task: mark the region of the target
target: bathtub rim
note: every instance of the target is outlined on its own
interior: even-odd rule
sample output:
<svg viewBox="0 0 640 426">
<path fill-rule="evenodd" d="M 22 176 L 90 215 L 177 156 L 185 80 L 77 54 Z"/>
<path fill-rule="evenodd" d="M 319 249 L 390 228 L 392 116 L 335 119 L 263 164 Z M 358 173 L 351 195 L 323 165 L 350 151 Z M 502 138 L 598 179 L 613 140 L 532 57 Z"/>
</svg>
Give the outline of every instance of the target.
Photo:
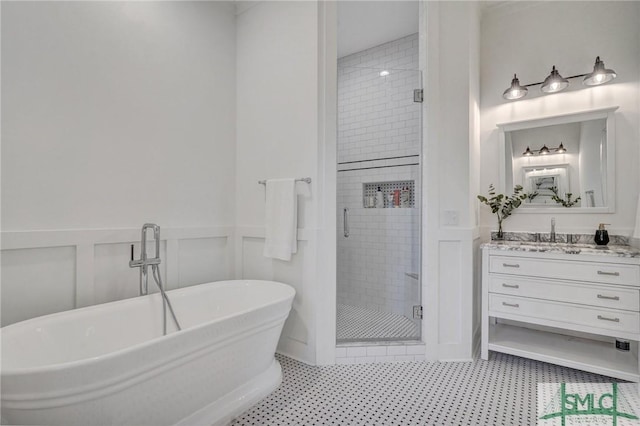
<svg viewBox="0 0 640 426">
<path fill-rule="evenodd" d="M 132 351 L 146 348 L 160 341 L 177 338 L 189 331 L 197 331 L 212 323 L 225 320 L 279 303 L 296 296 L 295 289 L 290 285 L 274 281 L 260 280 L 225 280 L 201 284 L 197 286 L 215 286 L 233 282 L 265 282 L 284 286 L 289 295 L 272 300 L 267 303 L 263 303 L 219 317 L 212 321 L 205 322 L 183 330 L 173 332 L 165 336 L 160 335 L 149 340 L 97 356 L 59 363 L 28 367 L 7 369 L 2 365 L 2 361 L 0 358 L 0 377 L 13 377 L 25 374 L 32 374 L 58 372 L 68 368 L 78 367 L 101 361 L 107 361 Z M 92 310 L 107 310 L 108 306 L 136 300 L 146 297 L 161 298 L 160 292 L 153 294 L 99 304 L 66 311 L 59 312 L 33 318 L 6 326 L 6 328 L 16 325 L 24 326 L 32 322 L 40 321 L 47 318 L 57 317 L 67 315 L 71 312 L 80 313 Z M 173 292 L 188 292 L 193 286 L 166 291 L 169 296 Z M 193 352 L 200 351 L 209 345 L 198 345 Z M 4 326 L 0 330 L 0 341 L 2 337 Z M 285 320 L 288 315 L 289 311 L 286 311 Z"/>
</svg>

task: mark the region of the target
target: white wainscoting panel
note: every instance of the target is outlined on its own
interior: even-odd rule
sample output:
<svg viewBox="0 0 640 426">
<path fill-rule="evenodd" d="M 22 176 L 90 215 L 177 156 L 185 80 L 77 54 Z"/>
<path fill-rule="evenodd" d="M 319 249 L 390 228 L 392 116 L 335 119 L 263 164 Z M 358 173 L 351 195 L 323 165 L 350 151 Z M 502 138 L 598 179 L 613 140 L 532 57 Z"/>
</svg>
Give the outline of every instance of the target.
<svg viewBox="0 0 640 426">
<path fill-rule="evenodd" d="M 461 322 L 462 285 L 461 268 L 456 266 L 451 260 L 461 260 L 461 241 L 439 241 L 440 251 L 440 258 L 439 273 L 440 277 L 439 300 L 438 306 L 447 308 L 440 311 L 439 331 L 438 334 L 440 344 L 459 344 L 461 339 L 461 334 L 462 320 Z"/>
<path fill-rule="evenodd" d="M 134 243 L 134 256 L 137 260 L 140 256 L 140 242 L 124 242 L 126 243 L 96 244 L 94 250 L 94 305 L 139 296 L 139 268 L 129 268 L 130 254 L 130 245 Z M 166 264 L 166 241 L 162 241 L 160 247 L 160 255 L 163 262 L 160 266 L 160 271 L 162 275 L 163 283 L 167 289 L 176 288 L 175 283 L 167 283 Z M 149 281 L 148 285 L 149 293 L 153 293 L 158 291 L 151 275 L 151 268 L 149 268 Z M 147 241 L 147 257 L 154 256 L 155 246 L 153 241 Z"/>
<path fill-rule="evenodd" d="M 287 284 L 295 288 L 296 292 L 291 311 L 284 327 L 277 351 L 312 364 L 316 361 L 311 344 L 313 338 L 312 309 L 309 299 L 306 295 L 310 292 L 314 275 L 307 271 L 314 269 L 313 244 L 312 232 L 302 229 L 298 229 L 298 252 L 292 256 L 292 260 L 288 262 L 263 257 L 264 239 L 264 228 L 238 228 L 237 233 L 237 240 L 236 265 L 237 277 L 243 279 L 251 279 L 270 280 Z"/>
<path fill-rule="evenodd" d="M 128 267 L 130 256 L 130 245 L 134 243 L 134 257 L 140 258 L 140 228 L 120 229 L 94 229 L 2 232 L 2 309 L 1 326 L 50 313 L 139 296 L 139 270 Z M 161 271 L 163 282 L 167 289 L 219 280 L 232 279 L 234 275 L 232 264 L 234 257 L 232 238 L 234 234 L 233 227 L 161 228 Z M 152 241 L 147 241 L 147 256 L 154 256 L 155 247 Z M 152 276 L 149 276 L 149 292 L 157 292 Z"/>
<path fill-rule="evenodd" d="M 423 288 L 423 304 L 425 311 L 423 322 L 423 337 L 426 343 L 426 358 L 431 360 L 454 361 L 468 361 L 472 359 L 479 332 L 474 303 L 477 303 L 477 272 L 479 265 L 475 264 L 474 251 L 480 244 L 478 228 L 442 228 L 432 233 L 433 241 L 426 242 L 434 250 L 431 255 L 437 263 L 435 268 L 429 269 L 427 260 L 423 266 L 423 274 L 430 279 Z"/>
<path fill-rule="evenodd" d="M 2 271 L 1 275 L 2 285 L 1 322 L 2 326 L 39 316 L 67 310 L 75 308 L 76 268 L 76 249 L 72 246 L 61 246 L 63 247 L 3 250 L 1 258 Z"/>
<path fill-rule="evenodd" d="M 199 284 L 215 281 L 231 279 L 228 266 L 231 253 L 227 236 L 217 238 L 206 238 L 184 239 L 178 241 L 178 265 L 179 277 L 177 282 L 180 287 L 184 287 Z"/>
<path fill-rule="evenodd" d="M 282 335 L 307 345 L 309 332 L 300 313 L 301 308 L 304 302 L 303 270 L 304 264 L 304 259 L 307 243 L 306 241 L 298 241 L 298 251 L 289 262 L 263 257 L 264 238 L 247 237 L 243 239 L 242 279 L 256 279 L 271 280 L 287 284 L 295 288 L 296 292 L 291 312 L 284 326 Z"/>
<path fill-rule="evenodd" d="M 296 291 L 296 295 L 294 299 L 291 312 L 285 323 L 282 335 L 306 346 L 309 341 L 309 325 L 303 316 L 304 306 L 307 301 L 305 294 L 305 284 L 303 275 L 304 271 L 305 258 L 307 251 L 308 241 L 298 241 L 298 250 L 297 254 L 293 256 L 291 262 L 274 261 L 274 280 L 280 282 L 288 284 L 294 287 Z"/>
<path fill-rule="evenodd" d="M 474 235 L 472 252 L 473 260 L 473 323 L 473 353 L 474 357 L 477 350 L 479 350 L 480 345 L 481 321 L 481 311 L 482 295 L 481 291 L 482 271 L 482 252 L 480 248 L 482 241 L 478 233 Z"/>
<path fill-rule="evenodd" d="M 241 255 L 239 258 L 241 262 L 241 268 L 238 278 L 245 279 L 257 279 L 272 280 L 274 275 L 273 266 L 274 261 L 263 256 L 264 241 L 264 237 L 241 237 Z"/>
</svg>

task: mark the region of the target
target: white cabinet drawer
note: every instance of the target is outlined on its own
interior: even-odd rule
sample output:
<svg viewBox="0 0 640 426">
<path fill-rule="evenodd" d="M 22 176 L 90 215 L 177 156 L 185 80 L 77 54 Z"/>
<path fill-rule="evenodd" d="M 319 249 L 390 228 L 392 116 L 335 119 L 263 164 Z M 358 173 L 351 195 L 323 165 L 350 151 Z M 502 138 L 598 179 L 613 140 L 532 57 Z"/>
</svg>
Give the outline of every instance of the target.
<svg viewBox="0 0 640 426">
<path fill-rule="evenodd" d="M 489 292 L 510 295 L 565 302 L 640 312 L 640 290 L 627 287 L 592 284 L 581 284 L 557 281 L 549 281 L 542 279 L 532 279 L 492 274 L 489 278 Z"/>
<path fill-rule="evenodd" d="M 510 319 L 517 319 L 516 316 L 546 320 L 556 321 L 607 330 L 634 333 L 640 333 L 640 313 L 585 306 L 512 296 L 508 296 L 496 294 L 489 294 L 489 311 L 494 315 L 500 317 L 499 313 L 509 314 Z"/>
<path fill-rule="evenodd" d="M 578 281 L 598 282 L 603 283 L 635 286 L 640 287 L 640 265 L 636 265 L 579 261 L 574 261 L 503 256 L 490 256 L 490 265 L 489 269 L 491 273 L 496 273 L 535 277 L 562 279 Z"/>
</svg>

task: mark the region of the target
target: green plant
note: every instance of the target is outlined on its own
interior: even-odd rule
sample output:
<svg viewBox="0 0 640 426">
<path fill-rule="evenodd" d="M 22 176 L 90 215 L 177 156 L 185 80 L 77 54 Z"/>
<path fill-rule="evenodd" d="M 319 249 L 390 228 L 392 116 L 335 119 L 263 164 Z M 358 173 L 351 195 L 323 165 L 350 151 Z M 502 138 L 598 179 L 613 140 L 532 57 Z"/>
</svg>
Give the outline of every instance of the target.
<svg viewBox="0 0 640 426">
<path fill-rule="evenodd" d="M 559 196 L 557 187 L 553 186 L 555 187 L 550 188 L 554 195 L 551 198 L 557 203 L 562 205 L 563 206 L 568 208 L 573 206 L 577 204 L 581 199 L 581 197 L 578 197 L 573 200 L 571 200 L 572 196 L 572 193 L 566 193 L 566 199 L 562 198 Z"/>
<path fill-rule="evenodd" d="M 514 192 L 511 196 L 506 196 L 503 194 L 497 194 L 492 183 L 489 187 L 488 197 L 482 195 L 478 195 L 477 198 L 483 203 L 490 207 L 493 213 L 497 215 L 498 223 L 498 238 L 503 238 L 502 221 L 511 215 L 513 211 L 521 205 L 522 201 L 528 197 L 528 194 L 524 193 L 521 185 L 514 186 Z"/>
<path fill-rule="evenodd" d="M 534 199 L 540 194 L 538 193 L 540 192 L 536 191 L 532 193 L 528 193 L 527 192 L 526 197 L 531 203 L 533 199 Z"/>
</svg>

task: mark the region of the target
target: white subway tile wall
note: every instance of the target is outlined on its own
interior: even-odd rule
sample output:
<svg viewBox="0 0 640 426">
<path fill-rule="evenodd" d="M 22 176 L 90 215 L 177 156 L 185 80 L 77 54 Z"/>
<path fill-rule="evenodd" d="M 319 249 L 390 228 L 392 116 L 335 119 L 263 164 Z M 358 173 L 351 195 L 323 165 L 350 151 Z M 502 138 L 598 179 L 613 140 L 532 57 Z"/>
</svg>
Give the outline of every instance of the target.
<svg viewBox="0 0 640 426">
<path fill-rule="evenodd" d="M 418 35 L 414 34 L 392 42 L 341 58 L 338 63 L 338 163 L 419 154 L 420 132 L 420 110 L 413 101 L 413 91 L 420 88 L 420 74 L 418 70 Z M 389 75 L 381 76 L 381 71 L 386 71 Z"/>
<path fill-rule="evenodd" d="M 338 212 L 338 303 L 401 315 L 413 320 L 413 305 L 419 304 L 419 280 L 414 278 L 418 272 L 419 217 L 417 208 L 364 208 L 365 184 L 375 182 L 414 181 L 415 195 L 419 194 L 420 116 L 420 104 L 413 101 L 413 90 L 420 88 L 420 74 L 418 70 L 418 35 L 414 34 L 340 59 L 338 63 L 338 188 L 337 192 Z M 344 208 L 349 209 L 349 237 L 344 236 Z M 379 362 L 392 354 L 386 354 L 367 358 Z M 347 353 L 345 359 L 358 358 Z M 387 71 L 388 75 L 381 76 L 381 71 Z M 413 338 L 419 338 L 419 330 Z"/>
<path fill-rule="evenodd" d="M 363 185 L 367 182 L 406 180 L 418 180 L 419 165 L 388 168 L 347 171 L 338 173 L 337 197 L 338 207 L 338 284 L 337 295 L 339 304 L 358 306 L 402 315 L 412 319 L 412 304 L 419 304 L 419 299 L 415 298 L 414 280 L 405 275 L 418 273 L 419 225 L 418 208 L 364 208 L 362 204 Z M 349 237 L 344 237 L 344 208 L 349 209 L 348 218 Z"/>
<path fill-rule="evenodd" d="M 342 346 L 336 348 L 336 364 L 362 364 L 386 362 L 400 362 L 425 361 L 425 344 L 411 344 L 393 345 L 379 345 L 357 346 Z"/>
</svg>

